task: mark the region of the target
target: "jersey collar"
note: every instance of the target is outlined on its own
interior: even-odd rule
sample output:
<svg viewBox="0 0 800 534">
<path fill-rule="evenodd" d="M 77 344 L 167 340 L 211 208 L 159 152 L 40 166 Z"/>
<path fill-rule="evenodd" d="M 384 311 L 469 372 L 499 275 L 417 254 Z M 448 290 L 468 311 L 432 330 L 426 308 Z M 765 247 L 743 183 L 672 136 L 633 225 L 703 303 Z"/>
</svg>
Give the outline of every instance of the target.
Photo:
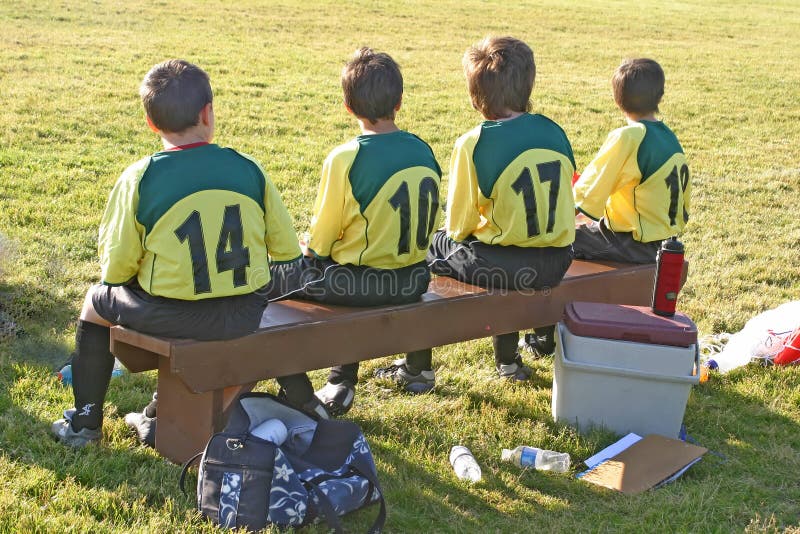
<svg viewBox="0 0 800 534">
<path fill-rule="evenodd" d="M 207 142 L 202 141 L 188 144 L 175 146 L 168 149 L 165 151 L 179 151 L 198 147 L 210 144 Z"/>
</svg>

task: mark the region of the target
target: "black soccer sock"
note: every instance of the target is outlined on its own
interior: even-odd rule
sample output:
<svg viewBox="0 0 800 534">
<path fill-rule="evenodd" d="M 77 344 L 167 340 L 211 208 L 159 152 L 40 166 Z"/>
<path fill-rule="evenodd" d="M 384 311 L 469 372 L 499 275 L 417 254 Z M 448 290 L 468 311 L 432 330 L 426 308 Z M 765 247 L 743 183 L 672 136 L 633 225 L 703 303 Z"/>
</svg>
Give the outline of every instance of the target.
<svg viewBox="0 0 800 534">
<path fill-rule="evenodd" d="M 413 373 L 417 374 L 422 371 L 427 371 L 432 370 L 432 349 L 424 349 L 422 350 L 410 352 L 406 354 L 406 367 Z"/>
<path fill-rule="evenodd" d="M 548 355 L 554 352 L 555 348 L 555 325 L 548 326 L 535 328 L 534 333 L 536 337 L 537 350 L 543 355 Z"/>
<path fill-rule="evenodd" d="M 72 378 L 76 412 L 72 419 L 72 429 L 78 431 L 83 428 L 95 429 L 102 425 L 103 417 L 103 406 L 114 363 L 114 357 L 109 350 L 110 332 L 109 327 L 82 320 L 78 323 L 76 334 L 76 347 L 74 356 L 72 360 Z"/>
<path fill-rule="evenodd" d="M 314 398 L 314 390 L 311 382 L 306 373 L 299 373 L 291 375 L 280 377 L 276 379 L 282 389 L 287 401 L 291 404 L 297 407 L 302 407 Z"/>
<path fill-rule="evenodd" d="M 494 349 L 496 363 L 505 365 L 513 363 L 517 356 L 517 349 L 519 338 L 519 333 L 517 332 L 510 333 L 496 336 L 492 338 Z"/>
<path fill-rule="evenodd" d="M 332 367 L 329 373 L 328 382 L 332 384 L 338 384 L 346 380 L 355 385 L 358 379 L 359 362 L 355 363 Z"/>
</svg>

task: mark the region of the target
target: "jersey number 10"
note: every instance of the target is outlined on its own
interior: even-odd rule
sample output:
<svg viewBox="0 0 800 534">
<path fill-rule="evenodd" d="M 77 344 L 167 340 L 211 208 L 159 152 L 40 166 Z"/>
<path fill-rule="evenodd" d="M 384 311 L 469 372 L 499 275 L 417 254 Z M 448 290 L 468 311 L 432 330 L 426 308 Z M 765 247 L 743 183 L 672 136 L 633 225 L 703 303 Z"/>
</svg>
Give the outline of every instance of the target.
<svg viewBox="0 0 800 534">
<path fill-rule="evenodd" d="M 246 269 L 250 264 L 249 249 L 243 245 L 243 229 L 239 204 L 225 207 L 222 225 L 216 250 L 216 264 L 217 272 L 233 271 L 233 287 L 239 287 L 246 284 Z M 188 241 L 193 273 L 194 293 L 198 294 L 211 292 L 211 286 L 208 263 L 208 259 L 203 232 L 203 228 L 200 213 L 195 210 L 189 216 L 174 232 L 181 243 Z"/>
<path fill-rule="evenodd" d="M 431 234 L 436 223 L 435 218 L 439 205 L 439 190 L 436 182 L 433 178 L 427 177 L 420 182 L 418 204 L 418 221 L 416 235 L 416 245 L 419 250 L 424 250 L 428 248 Z M 409 187 L 407 182 L 403 181 L 397 190 L 388 201 L 392 208 L 400 213 L 400 233 L 398 241 L 398 255 L 410 253 L 410 228 L 411 224 Z"/>
</svg>

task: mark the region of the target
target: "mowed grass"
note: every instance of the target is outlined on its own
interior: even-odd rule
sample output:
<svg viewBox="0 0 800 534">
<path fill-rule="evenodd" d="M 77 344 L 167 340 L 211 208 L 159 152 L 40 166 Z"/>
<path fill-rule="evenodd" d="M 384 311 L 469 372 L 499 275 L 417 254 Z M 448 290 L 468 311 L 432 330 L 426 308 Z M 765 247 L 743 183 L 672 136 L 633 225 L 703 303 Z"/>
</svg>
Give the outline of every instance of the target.
<svg viewBox="0 0 800 534">
<path fill-rule="evenodd" d="M 170 56 L 190 59 L 209 71 L 214 89 L 219 142 L 258 157 L 278 186 L 300 232 L 307 229 L 321 163 L 329 149 L 359 133 L 342 106 L 338 79 L 341 66 L 354 49 L 365 44 L 391 53 L 403 68 L 406 92 L 398 124 L 428 141 L 445 170 L 455 138 L 481 120 L 469 105 L 459 63 L 465 47 L 487 34 L 512 34 L 532 44 L 538 62 L 533 107 L 561 124 L 573 143 L 579 170 L 587 164 L 609 131 L 623 122 L 610 97 L 610 75 L 623 57 L 650 56 L 662 63 L 668 77 L 662 115 L 681 140 L 689 158 L 694 189 L 692 218 L 684 238 L 692 271 L 679 303 L 705 333 L 737 330 L 756 313 L 800 296 L 800 232 L 796 212 L 800 181 L 800 41 L 795 38 L 800 12 L 798 3 L 609 1 L 561 2 L 248 2 L 0 2 L 0 232 L 3 246 L 0 304 L 25 329 L 25 335 L 0 344 L 0 532 L 213 532 L 192 510 L 193 502 L 176 488 L 179 468 L 136 444 L 119 417 L 144 405 L 156 383 L 152 375 L 129 375 L 113 381 L 108 398 L 103 446 L 69 452 L 50 440 L 47 427 L 72 401 L 71 391 L 57 384 L 52 371 L 72 351 L 76 315 L 87 287 L 99 278 L 95 252 L 98 221 L 111 186 L 125 166 L 160 147 L 158 140 L 145 129 L 137 86 L 149 66 Z M 528 384 L 512 387 L 494 380 L 490 342 L 483 340 L 436 349 L 437 387 L 435 394 L 412 398 L 365 379 L 350 418 L 362 426 L 373 448 L 389 506 L 388 532 L 769 531 L 799 528 L 800 507 L 800 370 L 748 367 L 694 389 L 684 418 L 691 437 L 725 457 L 709 455 L 673 485 L 634 497 L 625 497 L 565 476 L 520 471 L 499 461 L 500 448 L 526 444 L 569 452 L 575 465 L 615 439 L 610 433 L 579 434 L 551 421 L 552 359 L 535 362 L 537 376 Z M 468 444 L 484 469 L 484 481 L 472 487 L 455 479 L 446 458 L 450 446 Z M 376 511 L 368 509 L 345 520 L 350 531 L 364 531 Z M 366 379 L 382 361 L 371 361 L 361 368 Z M 312 374 L 318 386 L 325 379 L 322 371 Z"/>
</svg>

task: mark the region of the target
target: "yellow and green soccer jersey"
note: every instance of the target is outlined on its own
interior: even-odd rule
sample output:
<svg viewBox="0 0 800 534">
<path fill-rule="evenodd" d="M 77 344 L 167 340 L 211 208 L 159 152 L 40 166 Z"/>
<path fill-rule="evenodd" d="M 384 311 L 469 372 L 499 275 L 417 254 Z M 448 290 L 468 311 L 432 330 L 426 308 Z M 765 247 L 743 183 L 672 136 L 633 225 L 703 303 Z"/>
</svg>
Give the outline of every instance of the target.
<svg viewBox="0 0 800 534">
<path fill-rule="evenodd" d="M 251 293 L 270 282 L 268 255 L 275 261 L 291 261 L 301 254 L 291 219 L 273 184 L 255 161 L 231 149 L 208 144 L 187 149 L 160 152 L 143 159 L 126 169 L 113 188 L 100 226 L 99 247 L 103 284 L 122 285 L 136 278 L 143 289 L 153 295 L 185 300 L 195 300 Z"/>
<path fill-rule="evenodd" d="M 574 240 L 574 200 L 570 182 L 575 170 L 573 151 L 565 133 L 557 124 L 542 115 L 526 114 L 507 121 L 486 121 L 457 140 L 451 160 L 447 206 L 446 229 L 448 236 L 458 242 L 472 235 L 485 244 L 527 247 L 562 247 L 570 245 Z"/>
<path fill-rule="evenodd" d="M 334 149 L 325 160 L 311 224 L 308 247 L 318 257 L 331 259 L 340 264 L 362 265 L 384 269 L 402 268 L 424 260 L 439 213 L 439 188 L 441 171 L 432 151 L 424 141 L 404 130 L 391 133 L 359 136 L 353 140 Z"/>
<path fill-rule="evenodd" d="M 605 218 L 608 227 L 617 232 L 632 232 L 633 239 L 643 242 L 659 241 L 680 233 L 689 219 L 691 185 L 686 157 L 674 133 L 661 121 L 633 122 L 611 132 L 595 158 L 584 171 L 574 188 L 577 209 L 592 219 Z"/>
</svg>

